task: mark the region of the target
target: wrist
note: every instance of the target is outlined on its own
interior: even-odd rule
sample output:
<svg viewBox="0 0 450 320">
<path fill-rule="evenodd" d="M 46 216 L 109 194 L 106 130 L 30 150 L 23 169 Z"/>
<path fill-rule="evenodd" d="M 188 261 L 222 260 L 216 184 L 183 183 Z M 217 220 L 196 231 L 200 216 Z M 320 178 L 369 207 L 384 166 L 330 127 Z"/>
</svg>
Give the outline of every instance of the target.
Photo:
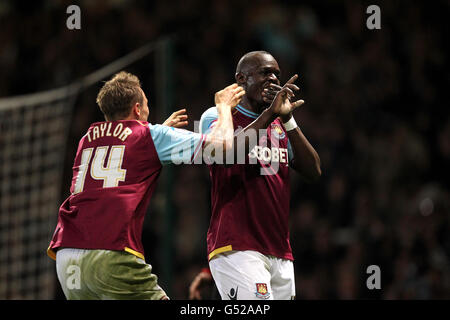
<svg viewBox="0 0 450 320">
<path fill-rule="evenodd" d="M 231 109 L 231 106 L 229 104 L 225 103 L 218 103 L 217 105 L 216 103 L 216 108 L 219 110 L 224 110 Z"/>
<path fill-rule="evenodd" d="M 278 115 L 275 111 L 274 113 L 273 109 L 270 107 L 266 109 L 262 112 L 268 115 L 270 122 L 274 121 L 277 117 Z"/>
<path fill-rule="evenodd" d="M 286 121 L 283 119 L 282 118 L 283 125 L 285 129 L 287 132 L 293 130 L 297 128 L 298 126 L 296 122 L 294 117 L 292 115 L 289 120 L 288 118 L 288 121 Z"/>
<path fill-rule="evenodd" d="M 282 122 L 283 123 L 287 123 L 293 116 L 291 112 L 290 113 L 283 115 L 281 115 L 279 116 Z"/>
</svg>

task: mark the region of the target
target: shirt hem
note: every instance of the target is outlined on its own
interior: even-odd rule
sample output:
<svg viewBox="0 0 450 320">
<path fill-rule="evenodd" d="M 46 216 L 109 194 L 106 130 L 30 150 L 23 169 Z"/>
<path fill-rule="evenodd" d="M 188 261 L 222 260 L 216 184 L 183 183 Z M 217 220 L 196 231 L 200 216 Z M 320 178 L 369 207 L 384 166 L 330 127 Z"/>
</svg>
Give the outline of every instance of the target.
<svg viewBox="0 0 450 320">
<path fill-rule="evenodd" d="M 219 247 L 211 251 L 208 255 L 208 261 L 209 261 L 218 254 L 234 250 L 236 251 L 240 251 L 251 250 L 256 251 L 264 255 L 271 256 L 282 259 L 291 260 L 289 261 L 294 261 L 294 259 L 292 253 L 278 254 L 254 248 L 248 247 L 240 247 L 236 248 L 231 245 L 229 245 L 225 246 Z"/>
<path fill-rule="evenodd" d="M 139 258 L 145 261 L 145 256 L 141 253 L 128 247 L 124 247 L 124 249 L 118 251 L 124 251 L 134 255 Z M 56 261 L 56 253 L 50 245 L 47 249 L 47 254 L 51 259 Z M 115 250 L 113 249 L 104 249 L 105 250 Z M 96 249 L 89 249 L 92 250 L 98 250 Z M 97 248 L 99 249 L 103 249 L 103 248 Z"/>
</svg>

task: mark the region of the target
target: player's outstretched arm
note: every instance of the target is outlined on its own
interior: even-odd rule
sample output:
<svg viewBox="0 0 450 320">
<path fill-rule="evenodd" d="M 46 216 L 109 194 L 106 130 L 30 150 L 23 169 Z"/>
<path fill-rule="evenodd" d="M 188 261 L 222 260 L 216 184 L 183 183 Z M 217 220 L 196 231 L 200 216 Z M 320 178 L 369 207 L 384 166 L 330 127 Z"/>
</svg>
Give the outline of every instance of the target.
<svg viewBox="0 0 450 320">
<path fill-rule="evenodd" d="M 205 148 L 208 147 L 209 155 L 216 155 L 216 150 L 220 150 L 218 154 L 222 151 L 232 147 L 233 133 L 233 125 L 231 111 L 239 102 L 245 91 L 235 83 L 216 93 L 215 98 L 218 113 L 217 124 L 209 133 L 204 135 L 177 128 L 170 128 L 165 125 L 149 125 L 150 133 L 160 160 L 163 165 L 171 163 L 177 164 L 186 163 L 193 163 L 200 153 L 198 152 L 202 147 L 205 154 Z M 175 117 L 179 116 L 182 112 L 175 113 Z"/>
<path fill-rule="evenodd" d="M 163 125 L 172 127 L 176 128 L 180 128 L 184 127 L 188 125 L 188 117 L 186 113 L 186 109 L 181 109 L 177 111 L 173 113 L 172 113 L 170 117 L 164 121 Z"/>
<path fill-rule="evenodd" d="M 245 93 L 244 89 L 236 84 L 232 84 L 215 94 L 215 104 L 217 109 L 218 115 L 217 123 L 211 131 L 211 132 L 206 135 L 204 147 L 213 146 L 214 149 L 221 150 L 223 151 L 232 148 L 234 131 L 231 110 L 238 104 Z"/>
</svg>

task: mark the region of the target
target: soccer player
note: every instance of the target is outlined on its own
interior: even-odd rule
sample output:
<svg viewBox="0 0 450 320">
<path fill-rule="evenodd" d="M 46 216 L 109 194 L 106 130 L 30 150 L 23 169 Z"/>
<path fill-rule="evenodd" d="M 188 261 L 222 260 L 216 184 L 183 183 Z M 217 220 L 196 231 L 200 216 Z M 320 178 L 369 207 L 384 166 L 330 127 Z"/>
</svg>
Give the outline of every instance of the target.
<svg viewBox="0 0 450 320">
<path fill-rule="evenodd" d="M 226 150 L 232 145 L 233 133 L 231 110 L 241 99 L 245 91 L 235 83 L 214 94 L 218 112 L 217 130 L 213 130 L 205 135 L 162 125 L 152 125 L 147 122 L 149 113 L 148 102 L 137 77 L 125 72 L 120 72 L 104 84 L 97 96 L 97 103 L 104 115 L 106 121 L 92 124 L 80 141 L 74 163 L 70 195 L 60 207 L 56 229 L 48 249 L 48 255 L 56 261 L 57 276 L 67 299 L 167 299 L 167 295 L 159 285 L 150 265 L 144 261 L 144 251 L 141 239 L 144 217 L 163 164 L 171 163 L 191 163 L 201 149 L 211 145 Z M 183 125 L 186 119 L 181 111 L 172 115 L 165 123 L 173 125 Z"/>
<path fill-rule="evenodd" d="M 290 196 L 289 175 L 289 166 L 307 180 L 316 180 L 321 174 L 319 156 L 297 125 L 292 115 L 292 111 L 303 103 L 303 99 L 290 103 L 299 88 L 293 83 L 297 78 L 296 74 L 282 88 L 279 81 L 280 69 L 277 62 L 271 54 L 263 51 L 249 52 L 241 58 L 237 66 L 235 77 L 237 83 L 245 89 L 246 93 L 233 111 L 234 129 L 245 128 L 236 134 L 234 151 L 238 157 L 244 151 L 246 156 L 245 163 L 235 163 L 222 165 L 216 161 L 209 166 L 212 183 L 211 192 L 212 214 L 207 235 L 207 247 L 210 271 L 222 299 L 293 299 L 295 295 L 295 285 L 292 250 L 289 241 L 288 221 Z M 200 124 L 201 132 L 205 134 L 213 130 L 218 120 L 218 107 L 212 107 L 203 113 Z M 195 279 L 190 288 L 190 298 L 198 298 L 201 283 L 210 278 L 206 273 L 202 271 Z M 251 131 L 262 128 L 263 132 L 252 145 L 250 138 L 239 139 L 240 135 L 250 136 Z"/>
</svg>

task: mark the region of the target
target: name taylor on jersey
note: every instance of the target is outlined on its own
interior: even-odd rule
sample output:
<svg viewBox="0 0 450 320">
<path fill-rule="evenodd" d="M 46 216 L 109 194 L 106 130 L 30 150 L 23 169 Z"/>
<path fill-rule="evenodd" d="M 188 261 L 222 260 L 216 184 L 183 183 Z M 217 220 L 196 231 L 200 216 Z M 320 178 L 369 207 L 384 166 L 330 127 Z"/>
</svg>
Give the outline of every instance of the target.
<svg viewBox="0 0 450 320">
<path fill-rule="evenodd" d="M 124 142 L 132 132 L 132 131 L 129 127 L 125 127 L 121 122 L 115 123 L 113 129 L 113 122 L 102 122 L 104 123 L 99 123 L 93 126 L 91 130 L 88 131 L 86 135 L 89 142 L 95 141 L 98 138 L 111 136 L 119 139 Z"/>
</svg>

